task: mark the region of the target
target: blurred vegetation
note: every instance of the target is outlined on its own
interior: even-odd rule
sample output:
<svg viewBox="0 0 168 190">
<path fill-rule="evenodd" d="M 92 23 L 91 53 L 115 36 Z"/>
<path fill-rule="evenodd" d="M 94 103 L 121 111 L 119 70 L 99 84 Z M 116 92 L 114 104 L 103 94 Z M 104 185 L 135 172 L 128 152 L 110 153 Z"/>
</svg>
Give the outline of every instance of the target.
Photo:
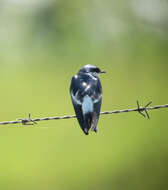
<svg viewBox="0 0 168 190">
<path fill-rule="evenodd" d="M 94 64 L 107 71 L 106 75 L 101 76 L 103 91 L 103 100 L 102 111 L 135 107 L 137 98 L 144 105 L 151 99 L 155 105 L 167 103 L 168 91 L 167 85 L 168 81 L 168 63 L 168 40 L 167 36 L 168 28 L 168 4 L 166 0 L 138 0 L 120 1 L 99 0 L 95 1 L 39 0 L 0 0 L 0 85 L 1 89 L 0 98 L 0 121 L 11 120 L 26 116 L 30 111 L 33 117 L 38 117 L 74 114 L 69 93 L 70 78 L 85 64 Z M 50 121 L 42 122 L 33 127 L 16 125 L 0 126 L 1 155 L 0 160 L 0 189 L 6 190 L 11 189 L 48 190 L 57 189 L 61 190 L 68 189 L 81 189 L 150 190 L 166 189 L 168 173 L 167 164 L 168 155 L 167 120 L 168 109 L 150 112 L 151 120 L 146 120 L 135 113 L 116 115 L 101 116 L 99 123 L 99 130 L 97 134 L 84 135 L 75 119 L 70 120 Z"/>
</svg>

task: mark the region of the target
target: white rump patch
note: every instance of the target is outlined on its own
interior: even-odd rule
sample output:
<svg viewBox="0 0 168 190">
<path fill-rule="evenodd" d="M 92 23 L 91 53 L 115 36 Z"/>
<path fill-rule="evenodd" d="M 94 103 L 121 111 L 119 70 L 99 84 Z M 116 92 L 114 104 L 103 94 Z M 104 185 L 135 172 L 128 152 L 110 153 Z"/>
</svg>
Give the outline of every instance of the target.
<svg viewBox="0 0 168 190">
<path fill-rule="evenodd" d="M 88 113 L 93 112 L 93 103 L 91 98 L 87 95 L 86 95 L 83 100 L 82 106 L 82 110 L 84 115 Z"/>
</svg>

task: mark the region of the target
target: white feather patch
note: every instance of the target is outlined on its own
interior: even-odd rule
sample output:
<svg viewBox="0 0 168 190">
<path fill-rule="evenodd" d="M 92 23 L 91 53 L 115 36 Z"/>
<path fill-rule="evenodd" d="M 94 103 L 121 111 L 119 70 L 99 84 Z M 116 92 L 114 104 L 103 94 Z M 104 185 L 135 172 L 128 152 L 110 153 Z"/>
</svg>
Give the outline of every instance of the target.
<svg viewBox="0 0 168 190">
<path fill-rule="evenodd" d="M 71 92 L 71 96 L 74 102 L 77 104 L 81 105 L 82 103 L 77 97 L 79 92 L 77 91 L 75 95 L 74 95 L 72 91 Z"/>
<path fill-rule="evenodd" d="M 86 95 L 83 100 L 82 106 L 82 110 L 84 115 L 88 113 L 93 112 L 93 103 L 91 98 L 87 95 Z"/>
</svg>

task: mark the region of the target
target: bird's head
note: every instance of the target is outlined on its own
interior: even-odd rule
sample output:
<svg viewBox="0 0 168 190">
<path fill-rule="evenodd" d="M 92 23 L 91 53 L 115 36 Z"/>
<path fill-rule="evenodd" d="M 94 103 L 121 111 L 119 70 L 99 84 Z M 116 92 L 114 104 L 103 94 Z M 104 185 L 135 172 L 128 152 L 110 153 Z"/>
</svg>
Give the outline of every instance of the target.
<svg viewBox="0 0 168 190">
<path fill-rule="evenodd" d="M 85 73 L 89 73 L 95 76 L 98 76 L 99 74 L 106 73 L 104 70 L 101 70 L 97 67 L 93 65 L 87 64 L 89 65 L 85 65 L 85 66 L 81 68 L 79 72 Z"/>
</svg>

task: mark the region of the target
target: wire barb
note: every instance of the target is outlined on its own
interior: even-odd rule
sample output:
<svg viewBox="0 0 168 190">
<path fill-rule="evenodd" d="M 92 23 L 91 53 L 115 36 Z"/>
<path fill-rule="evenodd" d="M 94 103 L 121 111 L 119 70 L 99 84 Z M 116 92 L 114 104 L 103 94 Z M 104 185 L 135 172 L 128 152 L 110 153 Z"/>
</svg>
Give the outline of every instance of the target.
<svg viewBox="0 0 168 190">
<path fill-rule="evenodd" d="M 139 101 L 137 100 L 137 106 L 138 106 L 138 109 L 137 110 L 138 110 L 138 113 L 140 113 L 143 117 L 146 117 L 147 116 L 148 119 L 150 119 L 150 117 L 149 115 L 147 109 L 149 105 L 151 105 L 152 104 L 152 101 L 151 101 L 145 105 L 144 107 L 140 107 Z M 143 112 L 145 112 L 145 114 Z M 146 114 L 146 115 L 145 115 Z"/>
<path fill-rule="evenodd" d="M 149 107 L 150 104 L 151 106 L 152 100 L 143 107 L 140 106 L 139 101 L 137 101 L 137 106 L 136 108 L 120 110 L 109 111 L 101 112 L 100 115 L 115 114 L 124 113 L 133 112 L 137 112 L 143 116 L 144 117 L 148 117 L 146 118 L 150 119 L 150 117 L 148 113 L 148 111 L 153 110 L 164 108 L 168 108 L 168 104 L 162 105 L 158 105 L 153 107 Z M 13 121 L 6 121 L 0 122 L 0 125 L 14 124 L 18 124 L 20 123 L 24 125 L 32 125 L 37 124 L 37 122 L 41 121 L 56 120 L 65 119 L 69 119 L 76 118 L 76 116 L 74 115 L 58 116 L 53 117 L 49 117 L 39 118 L 31 119 L 31 115 L 29 112 L 28 118 L 24 119 L 20 119 Z"/>
<path fill-rule="evenodd" d="M 31 118 L 31 114 L 29 112 L 28 117 L 29 118 L 24 119 L 20 119 L 22 118 L 18 119 L 19 122 L 20 120 L 23 125 L 31 125 L 38 124 L 33 120 Z"/>
</svg>

